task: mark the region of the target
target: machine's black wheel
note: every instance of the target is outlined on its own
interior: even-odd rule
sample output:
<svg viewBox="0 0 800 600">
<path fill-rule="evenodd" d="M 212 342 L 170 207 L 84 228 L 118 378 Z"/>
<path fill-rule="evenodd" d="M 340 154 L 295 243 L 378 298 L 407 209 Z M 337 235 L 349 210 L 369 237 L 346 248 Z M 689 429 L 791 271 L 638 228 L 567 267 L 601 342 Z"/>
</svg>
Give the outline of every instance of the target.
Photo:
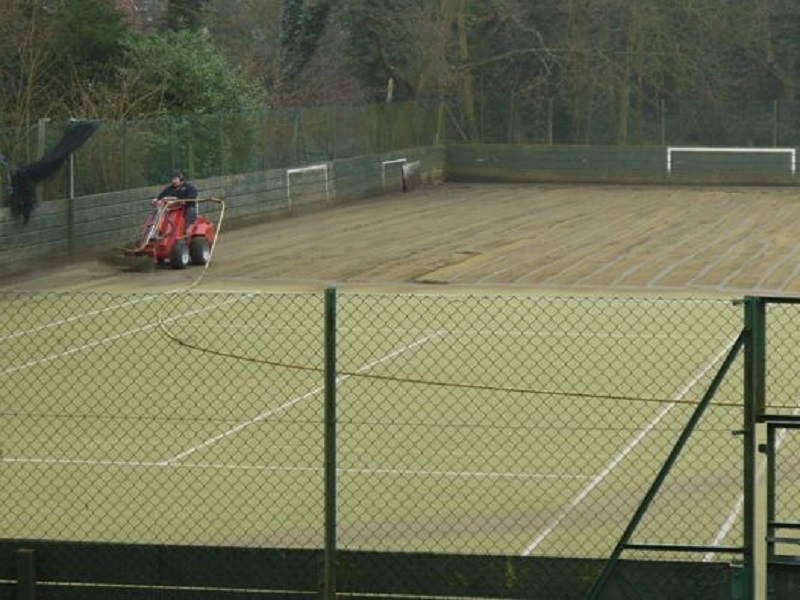
<svg viewBox="0 0 800 600">
<path fill-rule="evenodd" d="M 203 265 L 207 264 L 210 258 L 210 246 L 208 240 L 205 236 L 196 236 L 191 239 L 189 247 L 189 253 L 193 264 L 198 265 Z"/>
<path fill-rule="evenodd" d="M 188 245 L 185 239 L 179 238 L 173 242 L 170 252 L 170 266 L 174 269 L 184 269 L 188 266 L 190 258 Z"/>
</svg>

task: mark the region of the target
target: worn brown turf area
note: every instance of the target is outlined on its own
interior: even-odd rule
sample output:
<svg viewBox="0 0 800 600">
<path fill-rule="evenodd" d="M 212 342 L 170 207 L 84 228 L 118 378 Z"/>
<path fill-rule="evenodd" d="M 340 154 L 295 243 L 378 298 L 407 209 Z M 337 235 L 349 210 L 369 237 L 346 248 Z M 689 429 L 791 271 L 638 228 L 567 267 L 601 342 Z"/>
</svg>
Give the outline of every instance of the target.
<svg viewBox="0 0 800 600">
<path fill-rule="evenodd" d="M 688 187 L 576 186 L 450 183 L 349 204 L 233 230 L 224 227 L 202 287 L 216 289 L 310 285 L 446 285 L 474 287 L 511 287 L 574 292 L 687 292 L 694 295 L 760 293 L 791 295 L 800 292 L 800 194 L 789 187 L 705 188 Z M 18 283 L 15 287 L 103 289 L 145 289 L 189 283 L 200 273 L 196 267 L 180 272 L 162 268 L 151 274 L 119 274 L 93 264 L 81 264 Z"/>
</svg>

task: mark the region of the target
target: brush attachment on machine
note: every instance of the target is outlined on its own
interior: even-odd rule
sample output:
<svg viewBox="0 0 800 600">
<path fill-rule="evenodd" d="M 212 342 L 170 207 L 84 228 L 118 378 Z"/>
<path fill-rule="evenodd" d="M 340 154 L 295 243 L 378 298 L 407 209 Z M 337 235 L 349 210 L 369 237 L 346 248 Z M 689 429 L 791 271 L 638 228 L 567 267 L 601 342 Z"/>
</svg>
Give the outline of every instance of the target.
<svg viewBox="0 0 800 600">
<path fill-rule="evenodd" d="M 151 270 L 157 265 L 167 264 L 174 269 L 184 269 L 191 265 L 206 265 L 210 258 L 215 236 L 215 226 L 205 215 L 198 215 L 193 223 L 186 227 L 186 202 L 197 202 L 197 199 L 187 200 L 166 197 L 150 201 L 151 209 L 137 239 L 131 248 L 123 248 L 120 256 L 103 259 L 106 263 L 133 271 Z"/>
</svg>

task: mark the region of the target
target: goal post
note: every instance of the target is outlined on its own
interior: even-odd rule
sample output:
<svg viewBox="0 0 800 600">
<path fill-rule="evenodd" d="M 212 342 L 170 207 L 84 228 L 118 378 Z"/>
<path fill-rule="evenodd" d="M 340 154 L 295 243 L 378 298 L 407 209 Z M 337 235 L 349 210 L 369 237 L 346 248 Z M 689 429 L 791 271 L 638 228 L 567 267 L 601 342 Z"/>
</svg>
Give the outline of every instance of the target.
<svg viewBox="0 0 800 600">
<path fill-rule="evenodd" d="M 388 178 L 389 173 L 396 172 L 399 178 L 400 189 L 404 192 L 409 192 L 420 186 L 422 181 L 421 176 L 421 160 L 410 160 L 406 157 L 400 158 L 390 159 L 381 161 L 381 185 L 383 190 L 386 191 L 388 185 L 390 189 L 395 189 L 394 185 L 398 180 Z"/>
<path fill-rule="evenodd" d="M 387 167 L 398 166 L 398 172 L 402 175 L 401 167 L 408 162 L 407 158 L 398 158 L 396 159 L 385 160 L 381 162 L 381 176 L 382 188 L 385 189 L 387 181 Z"/>
<path fill-rule="evenodd" d="M 330 200 L 330 189 L 329 166 L 326 162 L 317 164 L 300 167 L 286 169 L 286 191 L 288 208 L 292 208 L 294 201 L 294 197 L 309 195 L 314 193 L 312 186 L 324 185 L 324 193 L 326 202 Z M 295 183 L 293 188 L 292 179 L 295 175 Z"/>
<path fill-rule="evenodd" d="M 791 174 L 793 178 L 796 174 L 796 148 L 790 148 L 740 147 L 713 147 L 691 146 L 669 146 L 667 149 L 666 164 L 666 171 L 669 176 L 675 171 L 675 155 L 681 153 L 705 154 L 708 156 L 716 154 L 735 155 L 740 155 L 739 161 L 745 155 L 778 155 L 783 154 L 787 156 L 787 161 L 785 165 L 787 174 Z M 737 166 L 732 166 L 732 169 L 737 169 Z M 782 164 L 780 168 L 784 168 Z"/>
<path fill-rule="evenodd" d="M 418 161 L 408 162 L 402 165 L 402 186 L 404 192 L 409 192 L 417 188 L 422 184 L 421 161 L 417 160 Z"/>
</svg>

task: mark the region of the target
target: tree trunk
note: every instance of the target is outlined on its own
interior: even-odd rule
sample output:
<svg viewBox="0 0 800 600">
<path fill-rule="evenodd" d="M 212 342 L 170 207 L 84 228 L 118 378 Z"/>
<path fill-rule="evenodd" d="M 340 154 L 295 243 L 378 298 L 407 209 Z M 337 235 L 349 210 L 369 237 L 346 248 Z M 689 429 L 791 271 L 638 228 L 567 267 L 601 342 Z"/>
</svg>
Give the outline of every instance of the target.
<svg viewBox="0 0 800 600">
<path fill-rule="evenodd" d="M 469 57 L 469 53 L 466 18 L 466 0 L 460 0 L 458 5 L 457 20 L 459 52 L 460 63 L 463 67 L 462 71 L 461 90 L 461 103 L 465 121 L 466 130 L 470 141 L 479 141 L 477 122 L 475 112 L 472 75 L 471 69 L 468 65 Z"/>
<path fill-rule="evenodd" d="M 632 60 L 637 52 L 638 42 L 638 19 L 637 0 L 630 0 L 630 9 L 624 13 L 627 23 L 627 27 L 625 27 L 624 54 L 621 62 L 617 88 L 617 102 L 616 119 L 617 123 L 616 140 L 617 144 L 627 144 L 629 133 L 628 128 L 630 112 L 630 101 L 631 91 L 630 86 L 632 75 Z"/>
<path fill-rule="evenodd" d="M 587 14 L 588 8 L 586 0 L 570 0 L 568 4 L 568 19 L 567 44 L 569 52 L 570 74 L 572 99 L 572 117 L 574 141 L 581 143 L 589 143 L 593 92 L 593 79 L 591 75 L 589 27 Z"/>
</svg>

